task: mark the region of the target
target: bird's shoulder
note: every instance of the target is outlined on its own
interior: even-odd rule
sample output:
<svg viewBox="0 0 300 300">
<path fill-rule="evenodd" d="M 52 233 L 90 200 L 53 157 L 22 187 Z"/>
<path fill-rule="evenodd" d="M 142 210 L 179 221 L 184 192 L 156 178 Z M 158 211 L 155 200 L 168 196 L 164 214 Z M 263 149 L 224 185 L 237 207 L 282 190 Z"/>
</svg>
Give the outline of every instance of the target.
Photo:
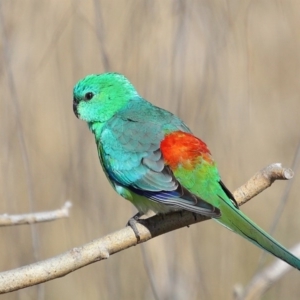
<svg viewBox="0 0 300 300">
<path fill-rule="evenodd" d="M 102 138 L 108 135 L 110 138 L 114 137 L 121 143 L 126 143 L 132 140 L 145 140 L 145 142 L 159 144 L 166 134 L 173 131 L 178 131 L 191 132 L 182 120 L 170 112 L 154 105 L 142 98 L 138 97 L 131 100 L 108 121 L 103 128 L 103 133 Z"/>
</svg>

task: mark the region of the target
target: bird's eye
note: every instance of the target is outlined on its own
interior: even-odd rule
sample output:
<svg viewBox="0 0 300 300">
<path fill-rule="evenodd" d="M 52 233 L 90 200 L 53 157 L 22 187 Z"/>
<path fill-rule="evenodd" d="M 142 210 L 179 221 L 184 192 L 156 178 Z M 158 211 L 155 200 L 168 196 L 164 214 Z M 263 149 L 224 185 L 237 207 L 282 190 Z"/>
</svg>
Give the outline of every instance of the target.
<svg viewBox="0 0 300 300">
<path fill-rule="evenodd" d="M 91 100 L 93 98 L 94 94 L 91 92 L 89 92 L 85 94 L 85 99 L 87 100 Z"/>
</svg>

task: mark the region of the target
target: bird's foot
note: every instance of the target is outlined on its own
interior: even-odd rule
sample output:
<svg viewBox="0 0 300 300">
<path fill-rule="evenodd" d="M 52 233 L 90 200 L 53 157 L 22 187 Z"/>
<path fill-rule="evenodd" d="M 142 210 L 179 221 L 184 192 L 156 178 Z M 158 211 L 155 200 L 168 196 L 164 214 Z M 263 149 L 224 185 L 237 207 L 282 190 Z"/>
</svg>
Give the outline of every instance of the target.
<svg viewBox="0 0 300 300">
<path fill-rule="evenodd" d="M 141 216 L 145 215 L 144 214 L 140 212 L 139 212 L 136 214 L 128 220 L 127 225 L 128 226 L 130 226 L 134 232 L 135 235 L 137 239 L 137 242 L 139 242 L 141 238 L 140 239 L 140 235 L 137 228 L 136 224 Z"/>
</svg>

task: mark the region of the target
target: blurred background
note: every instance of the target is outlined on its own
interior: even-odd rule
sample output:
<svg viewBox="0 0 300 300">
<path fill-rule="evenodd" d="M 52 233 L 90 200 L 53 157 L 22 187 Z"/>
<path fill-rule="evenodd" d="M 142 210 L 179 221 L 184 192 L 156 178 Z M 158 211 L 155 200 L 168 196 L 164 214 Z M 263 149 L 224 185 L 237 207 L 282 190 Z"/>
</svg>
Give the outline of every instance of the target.
<svg viewBox="0 0 300 300">
<path fill-rule="evenodd" d="M 8 270 L 57 255 L 65 251 L 122 228 L 136 211 L 129 203 L 117 196 L 108 183 L 99 164 L 94 140 L 85 123 L 75 118 L 72 108 L 72 89 L 74 84 L 87 74 L 114 71 L 125 74 L 144 98 L 180 116 L 194 132 L 208 144 L 218 165 L 223 180 L 232 191 L 244 183 L 256 172 L 270 163 L 281 162 L 286 167 L 293 167 L 296 175 L 291 183 L 278 182 L 241 208 L 264 229 L 269 230 L 274 222 L 279 222 L 273 236 L 288 248 L 300 242 L 299 164 L 297 160 L 300 122 L 300 1 L 231 1 L 203 0 L 193 1 L 125 0 L 45 1 L 1 0 L 0 5 L 0 183 L 1 188 L 0 213 L 14 214 L 57 209 L 68 199 L 73 202 L 70 218 L 29 226 L 2 227 L 0 238 L 0 271 Z M 3 299 L 233 299 L 233 289 L 238 284 L 246 285 L 261 267 L 275 261 L 269 254 L 261 265 L 261 250 L 211 220 L 160 237 L 112 256 L 108 260 L 96 263 L 56 280 L 1 296 Z M 300 299 L 299 273 L 293 270 L 265 294 L 264 299 Z M 284 199 L 283 211 L 278 219 L 278 210 Z"/>
</svg>

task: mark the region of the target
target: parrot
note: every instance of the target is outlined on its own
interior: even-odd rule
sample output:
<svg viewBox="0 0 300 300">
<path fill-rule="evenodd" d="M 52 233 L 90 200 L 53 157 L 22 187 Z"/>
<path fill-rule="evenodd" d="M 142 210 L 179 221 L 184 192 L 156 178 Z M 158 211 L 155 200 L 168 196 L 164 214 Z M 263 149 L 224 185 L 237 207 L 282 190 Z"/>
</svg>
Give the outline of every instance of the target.
<svg viewBox="0 0 300 300">
<path fill-rule="evenodd" d="M 205 142 L 195 136 L 182 120 L 170 112 L 154 105 L 139 95 L 135 88 L 124 75 L 112 72 L 88 75 L 76 83 L 73 90 L 73 110 L 77 118 L 86 121 L 90 130 L 94 135 L 100 162 L 104 172 L 113 189 L 121 196 L 132 203 L 138 210 L 137 218 L 150 211 L 159 214 L 185 210 L 211 218 L 266 251 L 289 264 L 300 271 L 300 259 L 295 256 L 257 225 L 240 210 L 233 195 L 222 181 L 215 162 Z"/>
</svg>

